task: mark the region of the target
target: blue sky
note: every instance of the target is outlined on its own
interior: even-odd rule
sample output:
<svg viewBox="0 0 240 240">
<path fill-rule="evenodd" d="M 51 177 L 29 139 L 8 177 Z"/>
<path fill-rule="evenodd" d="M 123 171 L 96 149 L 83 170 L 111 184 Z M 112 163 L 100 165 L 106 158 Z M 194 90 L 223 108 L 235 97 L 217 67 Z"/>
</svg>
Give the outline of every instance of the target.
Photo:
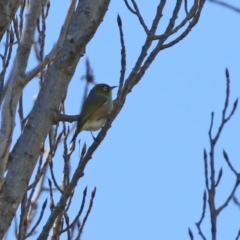
<svg viewBox="0 0 240 240">
<path fill-rule="evenodd" d="M 82 239 L 110 240 L 135 239 L 141 240 L 146 239 L 189 239 L 187 230 L 189 226 L 197 239 L 199 238 L 195 224 L 201 216 L 204 185 L 203 148 L 209 149 L 208 132 L 211 112 L 215 111 L 215 131 L 220 122 L 225 93 L 225 67 L 229 68 L 231 81 L 231 104 L 240 94 L 240 67 L 239 28 L 240 16 L 232 11 L 207 2 L 197 25 L 187 37 L 175 46 L 161 52 L 146 73 L 141 81 L 129 95 L 122 111 L 114 122 L 105 139 L 87 166 L 84 177 L 80 180 L 72 209 L 73 214 L 79 208 L 83 189 L 88 186 L 89 191 L 96 186 L 97 190 L 93 208 L 84 230 Z M 85 70 L 85 58 L 89 58 L 97 84 L 102 82 L 112 85 L 118 85 L 120 66 L 120 43 L 116 18 L 119 13 L 122 19 L 127 53 L 127 74 L 131 71 L 145 39 L 145 35 L 136 17 L 129 12 L 122 1 L 112 1 L 103 22 L 92 40 L 87 47 L 86 55 L 80 62 L 69 88 L 66 103 L 66 113 L 77 114 L 82 100 L 83 83 L 80 79 Z M 217 206 L 223 202 L 230 191 L 235 180 L 234 176 L 228 168 L 222 156 L 222 148 L 226 150 L 235 168 L 240 171 L 240 152 L 239 148 L 240 136 L 239 123 L 240 119 L 239 108 L 224 130 L 216 149 L 216 170 L 223 166 L 223 177 L 217 192 Z M 240 210 L 231 202 L 226 210 L 219 216 L 218 229 L 218 240 L 234 239 L 239 229 Z M 56 42 L 66 10 L 67 3 L 60 1 L 51 1 L 51 6 L 47 29 L 46 54 Z M 150 2 L 139 0 L 139 6 L 148 25 L 151 21 L 158 1 L 154 0 Z M 37 78 L 29 84 L 24 95 L 26 113 L 32 106 L 32 96 L 37 93 Z M 164 12 L 163 21 L 159 29 L 159 35 L 169 21 L 172 4 Z M 55 171 L 61 180 L 62 151 L 55 159 Z M 90 145 L 92 141 L 90 133 L 84 131 L 78 138 Z M 203 225 L 203 230 L 208 238 L 210 233 L 209 212 Z M 73 167 L 78 160 L 78 151 L 72 159 Z M 29 68 L 34 67 L 35 61 L 33 56 Z"/>
</svg>

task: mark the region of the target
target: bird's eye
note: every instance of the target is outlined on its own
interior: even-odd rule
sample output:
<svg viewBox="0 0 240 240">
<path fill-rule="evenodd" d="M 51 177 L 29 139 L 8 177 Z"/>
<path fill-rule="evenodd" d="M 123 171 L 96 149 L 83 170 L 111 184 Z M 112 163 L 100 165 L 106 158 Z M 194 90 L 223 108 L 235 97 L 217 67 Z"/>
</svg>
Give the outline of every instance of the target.
<svg viewBox="0 0 240 240">
<path fill-rule="evenodd" d="M 106 87 L 103 87 L 103 89 L 106 93 L 108 91 L 108 87 L 104 86 Z"/>
</svg>

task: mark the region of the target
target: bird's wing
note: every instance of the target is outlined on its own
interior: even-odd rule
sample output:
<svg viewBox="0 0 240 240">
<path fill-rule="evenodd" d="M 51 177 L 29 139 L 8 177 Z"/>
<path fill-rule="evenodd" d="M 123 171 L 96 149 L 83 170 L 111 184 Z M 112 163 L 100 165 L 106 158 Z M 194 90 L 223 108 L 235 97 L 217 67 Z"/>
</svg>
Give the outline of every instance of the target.
<svg viewBox="0 0 240 240">
<path fill-rule="evenodd" d="M 87 98 L 84 102 L 80 116 L 78 120 L 77 127 L 75 131 L 74 135 L 71 141 L 71 142 L 75 141 L 76 138 L 78 134 L 82 129 L 84 125 L 90 116 L 106 102 L 106 97 L 102 95 L 90 94 L 92 93 L 90 93 Z"/>
<path fill-rule="evenodd" d="M 105 96 L 98 94 L 100 95 L 96 95 L 96 94 L 94 95 L 89 95 L 85 101 L 84 102 L 80 116 L 80 118 L 78 122 L 78 129 L 80 130 L 82 127 L 79 129 L 80 126 L 83 126 L 90 116 L 103 105 L 106 101 L 107 100 Z"/>
</svg>

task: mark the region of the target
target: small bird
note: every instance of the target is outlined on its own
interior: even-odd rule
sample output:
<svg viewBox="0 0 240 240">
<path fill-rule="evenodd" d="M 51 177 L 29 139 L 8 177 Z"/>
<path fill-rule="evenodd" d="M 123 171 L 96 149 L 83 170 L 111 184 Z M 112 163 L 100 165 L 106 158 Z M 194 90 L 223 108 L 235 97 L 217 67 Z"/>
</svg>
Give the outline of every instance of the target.
<svg viewBox="0 0 240 240">
<path fill-rule="evenodd" d="M 70 143 L 72 143 L 76 138 L 79 133 L 84 130 L 89 131 L 96 131 L 100 129 L 105 123 L 113 107 L 112 94 L 112 89 L 113 89 L 118 86 L 112 86 L 112 87 L 106 84 L 97 84 L 96 86 L 92 88 L 89 94 L 85 100 L 83 104 L 81 112 L 77 123 L 77 127 Z"/>
</svg>

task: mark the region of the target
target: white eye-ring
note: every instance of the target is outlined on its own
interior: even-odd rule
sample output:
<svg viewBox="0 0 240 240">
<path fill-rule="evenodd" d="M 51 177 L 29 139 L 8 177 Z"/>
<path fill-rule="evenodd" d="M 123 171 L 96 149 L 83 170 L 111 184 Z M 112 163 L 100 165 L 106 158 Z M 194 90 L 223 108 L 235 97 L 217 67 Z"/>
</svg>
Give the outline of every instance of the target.
<svg viewBox="0 0 240 240">
<path fill-rule="evenodd" d="M 104 91 L 108 92 L 106 91 L 108 91 L 108 87 L 104 86 L 106 87 L 103 87 Z"/>
</svg>

